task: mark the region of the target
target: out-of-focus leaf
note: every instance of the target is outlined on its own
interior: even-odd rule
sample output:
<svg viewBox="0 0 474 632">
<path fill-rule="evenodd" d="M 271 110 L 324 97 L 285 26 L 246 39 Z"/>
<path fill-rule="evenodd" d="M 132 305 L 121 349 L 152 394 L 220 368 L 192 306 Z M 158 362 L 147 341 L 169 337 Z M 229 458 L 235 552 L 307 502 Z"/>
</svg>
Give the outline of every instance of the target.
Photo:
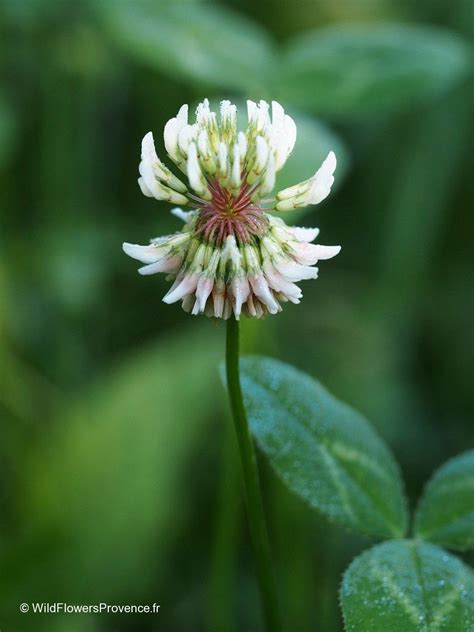
<svg viewBox="0 0 474 632">
<path fill-rule="evenodd" d="M 474 450 L 462 454 L 450 460 L 436 471 L 426 487 L 415 514 L 415 532 L 416 536 L 445 546 L 461 550 L 474 548 Z"/>
<path fill-rule="evenodd" d="M 44 442 L 33 453 L 31 462 L 23 464 L 24 484 L 21 493 L 20 519 L 36 542 L 28 556 L 34 569 L 25 568 L 10 588 L 16 594 L 2 595 L 3 607 L 14 603 L 17 611 L 17 597 L 24 601 L 49 597 L 87 595 L 87 599 L 102 601 L 119 592 L 129 596 L 143 589 L 157 571 L 174 535 L 172 525 L 178 524 L 182 511 L 184 471 L 188 465 L 187 458 L 216 407 L 216 366 L 220 353 L 220 338 L 208 325 L 150 345 L 143 351 L 127 359 L 106 379 L 97 381 L 93 392 L 84 394 L 79 405 L 59 416 L 57 424 L 47 429 Z"/>
<path fill-rule="evenodd" d="M 197 84 L 251 90 L 261 90 L 270 74 L 273 54 L 271 42 L 266 32 L 253 22 L 221 6 L 163 3 L 135 3 L 122 1 L 102 4 L 101 10 L 110 33 L 121 47 L 136 58 L 173 77 L 177 76 Z"/>
<path fill-rule="evenodd" d="M 17 129 L 16 122 L 12 109 L 6 101 L 0 95 L 0 169 L 6 163 L 11 153 L 14 143 Z"/>
<path fill-rule="evenodd" d="M 461 38 L 452 33 L 429 27 L 387 24 L 371 25 L 355 25 L 331 27 L 298 36 L 289 44 L 278 74 L 278 84 L 282 97 L 313 111 L 341 115 L 395 111 L 427 101 L 448 90 L 465 76 L 469 70 L 470 48 Z"/>
<path fill-rule="evenodd" d="M 16 27 L 29 28 L 35 28 L 47 21 L 56 13 L 60 7 L 61 3 L 54 0 L 22 0 L 22 2 L 0 2 L 0 21 L 8 26 L 12 25 Z"/>
<path fill-rule="evenodd" d="M 391 541 L 374 547 L 354 560 L 344 575 L 341 590 L 341 600 L 347 632 L 454 632 L 469 632 L 474 629 L 474 580 L 472 570 L 455 557 L 433 545 L 408 541 Z"/>
<path fill-rule="evenodd" d="M 383 536 L 402 535 L 406 527 L 406 512 L 399 470 L 389 450 L 361 415 L 329 394 L 316 380 L 288 365 L 272 359 L 252 357 L 242 361 L 242 385 L 252 430 L 260 446 L 267 455 L 275 469 L 291 490 L 334 521 L 367 534 Z"/>
</svg>

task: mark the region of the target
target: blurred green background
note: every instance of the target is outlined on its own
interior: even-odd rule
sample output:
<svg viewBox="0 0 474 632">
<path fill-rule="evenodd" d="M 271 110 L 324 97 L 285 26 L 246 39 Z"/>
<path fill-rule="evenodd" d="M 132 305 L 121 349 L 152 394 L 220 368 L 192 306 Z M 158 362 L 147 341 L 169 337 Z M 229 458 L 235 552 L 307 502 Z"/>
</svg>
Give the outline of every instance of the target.
<svg viewBox="0 0 474 632">
<path fill-rule="evenodd" d="M 472 220 L 472 182 L 469 159 L 473 138 L 470 62 L 473 21 L 471 0 L 336 0 L 277 0 L 216 2 L 1 0 L 0 173 L 0 433 L 0 627 L 6 632 L 195 631 L 262 630 L 252 557 L 245 521 L 234 439 L 217 370 L 223 355 L 224 323 L 189 316 L 160 302 L 168 283 L 160 276 L 141 278 L 120 249 L 123 240 L 139 243 L 179 227 L 166 204 L 144 198 L 136 183 L 141 137 L 151 128 L 162 156 L 161 128 L 181 105 L 209 97 L 215 106 L 221 98 L 278 99 L 299 124 L 299 143 L 280 182 L 295 182 L 310 176 L 331 147 L 338 155 L 337 188 L 325 203 L 287 220 L 321 227 L 321 243 L 343 245 L 341 256 L 322 268 L 318 283 L 304 282 L 305 301 L 264 322 L 244 322 L 244 350 L 274 355 L 316 376 L 338 396 L 364 412 L 391 445 L 403 468 L 411 504 L 434 467 L 472 445 L 472 288 L 468 283 Z M 332 632 L 342 630 L 337 593 L 341 574 L 351 559 L 371 542 L 331 525 L 289 495 L 262 458 L 262 475 L 286 630 Z M 160 615 L 22 615 L 18 604 L 33 601 L 84 603 L 160 603 Z"/>
</svg>

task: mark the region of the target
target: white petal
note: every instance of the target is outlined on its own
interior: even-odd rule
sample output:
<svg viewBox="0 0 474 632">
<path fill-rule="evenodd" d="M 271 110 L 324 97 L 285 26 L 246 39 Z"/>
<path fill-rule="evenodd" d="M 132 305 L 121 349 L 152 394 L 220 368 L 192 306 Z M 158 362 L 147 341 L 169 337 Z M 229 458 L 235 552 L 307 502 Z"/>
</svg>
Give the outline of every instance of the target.
<svg viewBox="0 0 474 632">
<path fill-rule="evenodd" d="M 179 124 L 176 118 L 171 118 L 165 125 L 163 134 L 164 138 L 165 149 L 171 158 L 176 159 L 178 158 L 178 134 L 180 130 Z"/>
<path fill-rule="evenodd" d="M 142 160 L 139 165 L 139 172 L 142 177 L 147 189 L 154 195 L 160 190 L 157 187 L 157 183 L 151 162 L 146 160 Z"/>
<path fill-rule="evenodd" d="M 178 143 L 179 133 L 183 127 L 187 126 L 188 116 L 188 107 L 185 103 L 180 109 L 176 117 L 169 120 L 164 127 L 164 142 L 167 153 L 175 160 L 179 160 Z"/>
<path fill-rule="evenodd" d="M 302 297 L 302 293 L 299 287 L 294 283 L 284 278 L 270 262 L 267 260 L 263 263 L 263 267 L 267 281 L 270 287 L 277 292 L 283 293 L 287 298 L 294 299 L 298 299 Z"/>
<path fill-rule="evenodd" d="M 276 177 L 276 173 L 275 160 L 272 154 L 269 154 L 261 185 L 260 184 L 259 193 L 261 196 L 265 196 L 272 191 L 275 185 Z"/>
<path fill-rule="evenodd" d="M 235 127 L 236 121 L 237 107 L 227 100 L 222 100 L 220 106 L 220 111 L 222 124 L 225 126 Z"/>
<path fill-rule="evenodd" d="M 189 146 L 192 141 L 196 140 L 199 130 L 198 126 L 194 124 L 195 125 L 187 125 L 182 127 L 179 132 L 178 137 L 178 144 L 180 149 L 185 156 L 187 156 L 189 150 Z"/>
<path fill-rule="evenodd" d="M 319 258 L 319 251 L 315 245 L 307 242 L 293 242 L 288 245 L 291 249 L 294 259 L 300 264 L 305 265 L 315 265 Z"/>
<path fill-rule="evenodd" d="M 257 111 L 258 129 L 262 130 L 266 129 L 270 124 L 269 108 L 269 104 L 264 100 L 260 100 L 260 101 L 257 107 Z"/>
<path fill-rule="evenodd" d="M 208 124 L 210 117 L 211 111 L 210 113 L 209 101 L 206 97 L 202 102 L 198 104 L 196 111 L 196 120 L 199 125 L 204 126 Z"/>
<path fill-rule="evenodd" d="M 198 282 L 196 292 L 196 301 L 198 312 L 203 312 L 205 309 L 207 300 L 211 293 L 214 285 L 214 279 L 206 276 L 201 275 Z M 193 309 L 193 314 L 196 306 Z"/>
<path fill-rule="evenodd" d="M 283 107 L 276 101 L 272 101 L 272 125 L 277 127 L 279 129 L 283 127 L 285 114 Z"/>
<path fill-rule="evenodd" d="M 176 118 L 181 126 L 187 125 L 188 121 L 188 106 L 187 104 L 183 104 L 179 110 Z"/>
<path fill-rule="evenodd" d="M 319 228 L 294 227 L 288 227 L 289 232 L 291 232 L 299 241 L 310 242 L 314 241 L 319 234 L 320 231 Z"/>
<path fill-rule="evenodd" d="M 199 276 L 200 275 L 194 274 L 186 275 L 175 287 L 173 286 L 163 298 L 163 302 L 170 304 L 178 301 L 187 295 L 193 293 L 196 288 Z"/>
<path fill-rule="evenodd" d="M 317 244 L 313 246 L 317 251 L 318 260 L 326 260 L 335 257 L 341 251 L 341 246 L 328 246 Z"/>
<path fill-rule="evenodd" d="M 293 252 L 294 256 L 298 263 L 305 265 L 314 265 L 318 261 L 332 258 L 340 252 L 341 248 L 340 246 L 326 246 L 318 244 L 312 244 L 304 242 L 298 243 L 291 243 L 290 246 Z"/>
<path fill-rule="evenodd" d="M 184 222 L 188 222 L 190 218 L 193 214 L 193 211 L 186 212 L 181 209 L 181 208 L 178 207 L 171 210 L 171 214 L 180 219 Z"/>
<path fill-rule="evenodd" d="M 237 143 L 234 147 L 234 152 L 232 170 L 232 184 L 237 190 L 241 185 L 241 174 L 240 153 L 240 149 Z"/>
<path fill-rule="evenodd" d="M 218 159 L 219 167 L 219 171 L 222 176 L 226 176 L 228 168 L 228 148 L 225 143 L 221 142 L 219 146 Z"/>
<path fill-rule="evenodd" d="M 308 193 L 308 203 L 313 204 L 317 204 L 326 198 L 330 194 L 331 187 L 334 182 L 334 178 L 333 174 L 336 168 L 337 163 L 335 154 L 331 150 L 319 169 L 311 179 L 311 184 Z"/>
<path fill-rule="evenodd" d="M 136 244 L 125 243 L 124 242 L 122 246 L 124 252 L 131 257 L 135 259 L 144 263 L 153 263 L 162 258 L 163 256 L 163 248 L 153 244 L 151 245 L 144 246 Z"/>
<path fill-rule="evenodd" d="M 154 197 L 152 192 L 150 191 L 146 185 L 144 180 L 143 177 L 139 177 L 141 178 L 138 178 L 138 183 L 142 193 L 146 196 L 152 198 Z"/>
<path fill-rule="evenodd" d="M 318 275 L 318 269 L 319 268 L 301 265 L 297 263 L 284 261 L 286 262 L 278 262 L 276 265 L 277 270 L 288 280 L 297 282 L 298 281 L 308 279 L 315 279 Z"/>
<path fill-rule="evenodd" d="M 231 290 L 233 297 L 233 308 L 236 319 L 239 319 L 242 309 L 242 305 L 246 302 L 248 297 L 250 293 L 250 286 L 248 280 L 244 277 L 236 277 L 231 283 Z"/>
<path fill-rule="evenodd" d="M 228 235 L 225 242 L 221 257 L 223 262 L 230 261 L 232 262 L 234 269 L 240 267 L 241 263 L 242 256 L 238 248 L 236 240 L 234 235 Z"/>
<path fill-rule="evenodd" d="M 295 123 L 293 119 L 289 115 L 285 115 L 284 126 L 286 133 L 288 145 L 287 154 L 288 157 L 292 153 L 294 146 L 296 142 L 297 134 L 297 128 Z"/>
<path fill-rule="evenodd" d="M 190 143 L 188 152 L 187 167 L 187 173 L 190 185 L 198 194 L 203 195 L 207 190 L 202 173 L 197 154 L 197 149 L 195 143 Z"/>
<path fill-rule="evenodd" d="M 202 129 L 198 136 L 198 141 L 197 145 L 200 154 L 204 157 L 209 156 L 210 152 L 210 147 L 207 130 Z"/>
<path fill-rule="evenodd" d="M 249 278 L 250 284 L 254 293 L 266 306 L 268 310 L 272 315 L 280 311 L 280 307 L 278 303 L 273 296 L 263 275 L 259 273 L 259 275 Z"/>
<path fill-rule="evenodd" d="M 245 160 L 244 159 L 246 155 L 248 146 L 247 139 L 244 133 L 239 131 L 238 136 L 238 143 L 240 150 L 241 160 Z"/>
<path fill-rule="evenodd" d="M 256 145 L 256 157 L 254 169 L 259 175 L 263 170 L 267 161 L 269 153 L 268 145 L 262 136 L 257 136 L 255 141 Z"/>
<path fill-rule="evenodd" d="M 249 124 L 255 120 L 257 111 L 257 105 L 254 101 L 248 100 L 247 101 L 247 112 Z"/>
<path fill-rule="evenodd" d="M 310 185 L 311 180 L 307 180 L 294 185 L 290 186 L 278 192 L 277 196 L 276 196 L 278 200 L 290 200 L 291 203 L 295 197 L 300 196 L 307 191 Z"/>
<path fill-rule="evenodd" d="M 158 159 L 156 152 L 153 135 L 150 130 L 143 138 L 141 146 L 141 156 L 143 160 L 148 159 L 152 161 L 157 161 Z"/>
<path fill-rule="evenodd" d="M 162 272 L 166 272 L 169 273 L 178 271 L 183 261 L 183 255 L 175 255 L 170 257 L 164 257 L 158 261 L 150 264 L 143 267 L 139 268 L 138 272 L 144 276 Z"/>
<path fill-rule="evenodd" d="M 271 130 L 272 146 L 275 153 L 275 166 L 277 171 L 281 169 L 285 163 L 290 152 L 289 145 L 290 141 L 294 145 L 293 139 L 289 137 L 287 130 L 287 126 L 283 107 L 278 102 L 274 101 L 272 103 L 272 125 Z"/>
</svg>

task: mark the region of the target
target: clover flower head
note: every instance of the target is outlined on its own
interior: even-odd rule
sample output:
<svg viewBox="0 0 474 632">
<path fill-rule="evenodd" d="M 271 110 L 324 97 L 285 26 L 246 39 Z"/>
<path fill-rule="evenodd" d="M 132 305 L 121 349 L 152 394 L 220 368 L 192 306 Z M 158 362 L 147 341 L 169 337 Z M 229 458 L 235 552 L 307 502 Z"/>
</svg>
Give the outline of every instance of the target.
<svg viewBox="0 0 474 632">
<path fill-rule="evenodd" d="M 171 212 L 184 222 L 184 228 L 171 235 L 152 239 L 149 245 L 122 244 L 126 254 L 146 264 L 138 270 L 143 275 L 165 272 L 173 283 L 163 300 L 167 303 L 181 302 L 186 311 L 226 319 L 232 316 L 239 320 L 241 313 L 258 318 L 281 311 L 281 302 L 299 303 L 303 293 L 295 282 L 318 277 L 317 261 L 337 256 L 340 247 L 311 244 L 319 233 L 318 229 L 287 226 L 281 218 L 271 215 L 268 211 L 286 211 L 321 202 L 329 193 L 334 180 L 336 157 L 331 151 L 321 166 L 311 178 L 269 197 L 275 185 L 276 175 L 291 154 L 296 141 L 296 124 L 277 102 L 268 103 L 247 101 L 248 123 L 245 131 L 237 130 L 237 108 L 229 101 L 221 101 L 219 115 L 212 111 L 207 99 L 197 106 L 195 123 L 188 123 L 188 105 L 183 105 L 176 116 L 167 122 L 164 129 L 164 143 L 167 154 L 188 181 L 177 177 L 157 156 L 152 133 L 148 132 L 143 139 L 138 183 L 144 195 L 190 208 L 187 212 L 175 207 Z"/>
</svg>

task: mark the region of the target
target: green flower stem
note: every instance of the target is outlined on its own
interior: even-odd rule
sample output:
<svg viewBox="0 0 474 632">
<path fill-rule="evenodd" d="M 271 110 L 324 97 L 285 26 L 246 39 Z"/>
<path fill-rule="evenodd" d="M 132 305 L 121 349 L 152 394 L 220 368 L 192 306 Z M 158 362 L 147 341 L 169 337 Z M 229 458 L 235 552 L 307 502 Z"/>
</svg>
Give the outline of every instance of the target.
<svg viewBox="0 0 474 632">
<path fill-rule="evenodd" d="M 227 322 L 226 357 L 226 375 L 232 413 L 239 446 L 242 469 L 245 487 L 245 493 L 249 528 L 254 550 L 261 596 L 264 610 L 266 625 L 268 632 L 279 632 L 281 628 L 277 605 L 276 588 L 272 568 L 270 547 L 263 508 L 255 450 L 249 427 L 246 413 L 243 402 L 239 370 L 239 322 L 233 318 L 229 318 Z"/>
</svg>

